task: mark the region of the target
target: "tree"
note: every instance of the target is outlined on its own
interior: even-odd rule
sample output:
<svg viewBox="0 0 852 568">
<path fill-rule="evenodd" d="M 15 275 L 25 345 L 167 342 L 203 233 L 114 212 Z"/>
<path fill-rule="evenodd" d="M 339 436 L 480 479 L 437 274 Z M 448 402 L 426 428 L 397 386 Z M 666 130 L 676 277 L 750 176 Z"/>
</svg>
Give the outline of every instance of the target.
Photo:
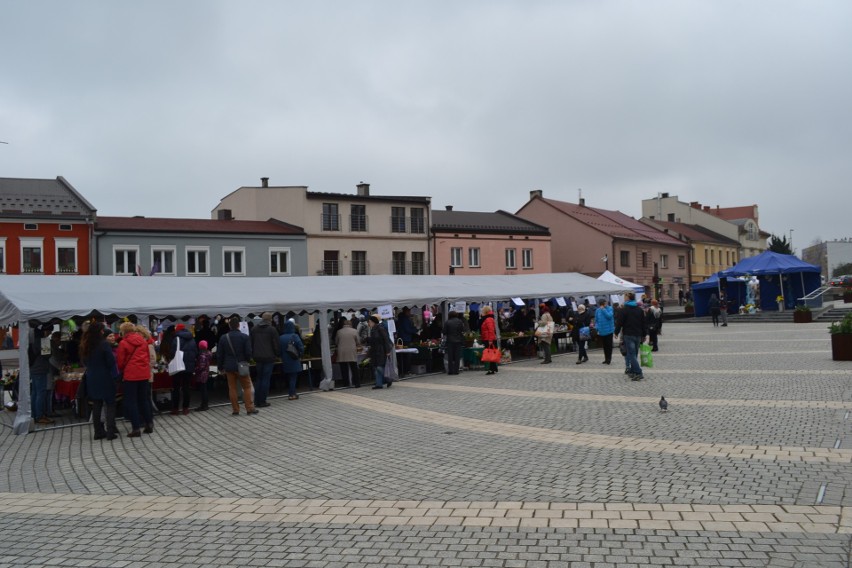
<svg viewBox="0 0 852 568">
<path fill-rule="evenodd" d="M 835 277 L 848 274 L 852 274 L 852 263 L 844 263 L 846 264 L 837 265 L 833 270 L 832 278 Z"/>
<path fill-rule="evenodd" d="M 772 235 L 768 243 L 768 250 L 781 254 L 793 255 L 792 249 L 785 235 L 780 236 Z"/>
</svg>

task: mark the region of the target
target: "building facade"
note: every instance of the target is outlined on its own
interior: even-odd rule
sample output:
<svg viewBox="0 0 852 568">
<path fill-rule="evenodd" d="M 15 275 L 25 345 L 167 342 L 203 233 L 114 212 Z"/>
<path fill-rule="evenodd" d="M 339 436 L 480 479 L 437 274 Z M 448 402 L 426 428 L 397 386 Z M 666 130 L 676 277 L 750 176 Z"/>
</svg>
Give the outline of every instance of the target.
<svg viewBox="0 0 852 568">
<path fill-rule="evenodd" d="M 802 249 L 802 260 L 821 267 L 821 274 L 827 279 L 845 274 L 836 273 L 844 265 L 852 264 L 852 238 L 830 241 L 825 241 Z"/>
<path fill-rule="evenodd" d="M 673 286 L 655 286 L 655 279 L 662 278 L 664 283 L 673 283 L 677 280 L 688 282 L 687 260 L 690 248 L 686 243 L 620 212 L 588 207 L 582 199 L 576 204 L 544 198 L 542 190 L 530 191 L 530 199 L 515 215 L 549 228 L 551 234 L 552 268 L 553 272 L 579 272 L 596 278 L 607 269 L 622 278 L 644 286 L 656 296 L 669 299 L 678 297 Z"/>
<path fill-rule="evenodd" d="M 97 210 L 77 192 L 61 175 L 55 179 L 0 178 L 0 274 L 88 275 L 92 273 L 92 225 Z"/>
<path fill-rule="evenodd" d="M 279 277 L 307 275 L 307 249 L 305 233 L 301 228 L 277 221 L 251 221 L 130 217 L 99 217 L 96 222 L 94 235 L 96 246 L 96 273 L 102 275 L 123 275 L 207 277 Z"/>
<path fill-rule="evenodd" d="M 453 211 L 451 206 L 444 211 L 433 211 L 431 232 L 435 274 L 489 275 L 551 273 L 551 241 L 550 232 L 547 228 L 504 211 L 480 212 Z"/>
<path fill-rule="evenodd" d="M 275 219 L 303 227 L 307 237 L 308 275 L 430 274 L 432 265 L 429 247 L 429 228 L 431 224 L 431 201 L 430 197 L 379 196 L 371 195 L 369 183 L 358 184 L 356 194 L 312 192 L 305 186 L 269 186 L 267 178 L 261 178 L 261 187 L 242 187 L 223 198 L 213 211 L 214 219 L 259 220 Z"/>
</svg>

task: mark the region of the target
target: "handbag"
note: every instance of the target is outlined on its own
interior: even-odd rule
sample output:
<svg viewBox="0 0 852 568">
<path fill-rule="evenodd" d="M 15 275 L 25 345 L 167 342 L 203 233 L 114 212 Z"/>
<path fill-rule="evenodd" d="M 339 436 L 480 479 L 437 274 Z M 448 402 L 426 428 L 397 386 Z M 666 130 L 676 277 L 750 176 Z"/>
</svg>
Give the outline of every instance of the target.
<svg viewBox="0 0 852 568">
<path fill-rule="evenodd" d="M 292 339 L 287 346 L 286 351 L 289 357 L 295 360 L 300 359 L 300 355 L 299 350 Z"/>
<path fill-rule="evenodd" d="M 650 345 L 644 342 L 640 347 L 640 364 L 642 367 L 653 368 L 653 360 L 652 349 Z"/>
<path fill-rule="evenodd" d="M 499 363 L 502 358 L 502 354 L 500 350 L 496 347 L 489 347 L 482 350 L 481 361 L 484 363 Z"/>
<path fill-rule="evenodd" d="M 396 365 L 396 357 L 393 353 L 388 355 L 384 369 L 384 378 L 386 383 L 391 384 L 394 380 L 398 380 L 399 376 L 398 371 Z"/>
<path fill-rule="evenodd" d="M 246 377 L 250 376 L 250 366 L 248 361 L 237 361 L 237 372 L 240 377 Z M 236 352 L 231 340 L 230 335 L 225 335 L 226 338 L 235 357 L 236 357 Z"/>
<path fill-rule="evenodd" d="M 180 347 L 180 339 L 176 338 L 177 343 L 175 352 L 174 356 L 168 365 L 168 371 L 169 375 L 175 375 L 179 373 L 184 372 L 186 369 L 184 361 L 183 353 Z"/>
<path fill-rule="evenodd" d="M 583 341 L 585 341 L 591 339 L 591 334 L 590 327 L 586 326 L 579 328 L 579 339 Z"/>
</svg>

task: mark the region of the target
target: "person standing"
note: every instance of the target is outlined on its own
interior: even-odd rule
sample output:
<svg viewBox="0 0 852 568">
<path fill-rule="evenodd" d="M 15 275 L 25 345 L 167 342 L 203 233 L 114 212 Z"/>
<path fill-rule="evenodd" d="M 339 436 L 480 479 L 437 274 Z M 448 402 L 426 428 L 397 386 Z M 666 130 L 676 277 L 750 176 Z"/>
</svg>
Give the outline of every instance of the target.
<svg viewBox="0 0 852 568">
<path fill-rule="evenodd" d="M 256 366 L 257 374 L 255 396 L 255 406 L 261 408 L 271 406 L 267 399 L 270 390 L 272 373 L 275 362 L 281 355 L 279 335 L 272 323 L 273 315 L 269 312 L 264 312 L 259 323 L 253 327 L 250 334 L 252 346 L 252 351 Z"/>
<path fill-rule="evenodd" d="M 130 420 L 132 429 L 127 437 L 140 437 L 143 424 L 145 433 L 153 433 L 153 415 L 150 403 L 151 393 L 150 381 L 151 373 L 151 367 L 148 343 L 138 331 L 132 322 L 123 322 L 119 329 L 122 339 L 119 344 L 116 353 L 117 365 L 123 379 L 124 405 L 125 416 Z"/>
<path fill-rule="evenodd" d="M 279 349 L 282 359 L 282 371 L 288 386 L 288 400 L 296 400 L 299 398 L 296 390 L 298 375 L 302 370 L 301 358 L 304 354 L 304 344 L 299 334 L 296 330 L 296 325 L 292 319 L 289 319 L 285 322 L 283 334 L 279 337 Z M 298 357 L 293 357 L 288 351 L 288 346 L 292 343 L 298 352 Z M 317 343 L 320 343 L 320 337 L 317 332 L 312 340 Z M 310 369 L 309 372 L 309 382 L 310 380 Z"/>
<path fill-rule="evenodd" d="M 540 364 L 551 364 L 551 343 L 555 329 L 555 325 L 552 317 L 549 311 L 542 312 L 535 334 L 542 348 L 544 359 Z"/>
<path fill-rule="evenodd" d="M 633 381 L 638 381 L 644 378 L 638 359 L 638 352 L 639 346 L 648 335 L 645 315 L 642 309 L 638 305 L 635 299 L 635 293 L 629 291 L 625 296 L 626 301 L 617 318 L 615 328 L 615 335 L 621 335 L 626 348 L 626 357 L 627 368 L 626 372 Z"/>
<path fill-rule="evenodd" d="M 713 325 L 715 327 L 719 326 L 720 307 L 720 303 L 719 299 L 715 293 L 712 293 L 709 302 L 709 307 Z"/>
<path fill-rule="evenodd" d="M 573 317 L 571 334 L 573 341 L 578 345 L 578 358 L 576 362 L 578 365 L 588 361 L 586 346 L 589 336 L 581 333 L 583 328 L 590 329 L 591 315 L 587 310 L 585 304 L 579 304 L 576 312 Z"/>
<path fill-rule="evenodd" d="M 662 323 L 662 311 L 658 304 L 658 300 L 653 299 L 647 309 L 646 315 L 648 332 L 653 353 L 654 352 L 658 351 L 658 336 L 660 332 Z"/>
<path fill-rule="evenodd" d="M 182 411 L 183 415 L 188 415 L 190 411 L 191 385 L 198 353 L 197 345 L 192 335 L 184 324 L 180 323 L 175 326 L 175 335 L 171 343 L 171 353 L 176 355 L 178 344 L 181 350 L 185 369 L 172 376 L 173 385 L 172 396 L 172 406 L 171 415 L 177 415 Z"/>
<path fill-rule="evenodd" d="M 725 292 L 720 292 L 720 306 L 721 326 L 725 328 L 728 324 L 728 303 L 727 298 Z"/>
<path fill-rule="evenodd" d="M 206 340 L 202 340 L 198 342 L 198 357 L 196 364 L 194 375 L 194 381 L 199 387 L 201 394 L 201 405 L 194 410 L 199 412 L 208 410 L 209 398 L 208 384 L 209 374 L 209 368 L 212 361 L 212 353 L 208 348 L 208 344 Z"/>
<path fill-rule="evenodd" d="M 387 330 L 382 326 L 378 316 L 372 315 L 368 320 L 368 324 L 370 328 L 369 343 L 369 354 L 373 371 L 375 383 L 372 389 L 374 390 L 383 388 L 386 382 L 389 389 L 392 385 L 392 381 L 386 381 L 384 374 L 385 366 L 388 358 L 393 349 L 392 343 L 389 337 Z"/>
<path fill-rule="evenodd" d="M 408 347 L 414 340 L 418 336 L 419 332 L 412 319 L 410 308 L 406 306 L 401 311 L 397 318 L 396 326 L 397 336 L 402 340 L 403 346 Z M 399 356 L 400 364 L 400 378 L 410 374 L 412 354 L 404 353 Z"/>
<path fill-rule="evenodd" d="M 45 414 L 48 377 L 50 370 L 50 338 L 53 328 L 50 324 L 46 324 L 34 330 L 33 337 L 29 347 L 29 359 L 32 390 L 31 397 L 31 412 L 35 423 L 45 425 L 55 422 Z"/>
<path fill-rule="evenodd" d="M 447 322 L 444 325 L 442 330 L 445 344 L 447 363 L 447 375 L 459 375 L 462 352 L 464 341 L 464 324 L 459 314 L 454 311 L 449 311 Z"/>
<path fill-rule="evenodd" d="M 232 415 L 240 415 L 240 410 L 237 393 L 237 383 L 241 385 L 243 392 L 243 399 L 247 415 L 259 414 L 253 403 L 253 388 L 250 376 L 241 376 L 238 371 L 240 362 L 251 360 L 252 352 L 250 337 L 239 330 L 240 318 L 234 317 L 228 321 L 229 332 L 219 338 L 217 350 L 217 365 L 220 370 L 224 371 L 227 378 L 229 391 L 229 398 L 232 408 Z"/>
<path fill-rule="evenodd" d="M 492 308 L 488 305 L 484 305 L 481 310 L 480 331 L 480 336 L 486 348 L 497 346 L 496 324 Z M 498 372 L 498 363 L 494 362 L 488 362 L 484 364 L 486 371 L 486 375 L 492 375 Z"/>
<path fill-rule="evenodd" d="M 112 348 L 105 339 L 103 323 L 96 322 L 89 325 L 81 340 L 80 351 L 80 356 L 86 370 L 86 387 L 87 397 L 93 402 L 92 419 L 95 440 L 103 439 L 112 440 L 117 439 L 116 416 L 116 382 L 118 378 L 118 370 L 116 360 Z M 105 414 L 106 427 L 101 416 Z"/>
<path fill-rule="evenodd" d="M 339 366 L 341 378 L 344 384 L 353 387 L 360 387 L 360 378 L 358 374 L 357 359 L 358 348 L 360 347 L 360 342 L 357 330 L 353 329 L 349 320 L 343 320 L 342 326 L 338 331 L 335 339 L 336 351 L 335 349 L 336 361 Z"/>
<path fill-rule="evenodd" d="M 612 307 L 608 303 L 606 299 L 600 299 L 598 302 L 598 307 L 595 313 L 595 327 L 597 331 L 598 337 L 601 341 L 604 353 L 604 360 L 602 364 L 611 364 L 613 347 L 614 316 Z"/>
</svg>

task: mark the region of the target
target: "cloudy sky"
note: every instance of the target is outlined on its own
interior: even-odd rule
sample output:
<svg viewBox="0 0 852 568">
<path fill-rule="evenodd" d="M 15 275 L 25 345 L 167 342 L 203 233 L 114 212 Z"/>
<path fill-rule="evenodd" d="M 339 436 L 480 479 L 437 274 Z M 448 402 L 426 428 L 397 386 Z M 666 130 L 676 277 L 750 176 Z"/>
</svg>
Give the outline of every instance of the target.
<svg viewBox="0 0 852 568">
<path fill-rule="evenodd" d="M 589 205 L 641 216 L 641 200 L 663 192 L 713 206 L 759 205 L 762 229 L 790 236 L 797 250 L 816 240 L 852 237 L 852 3 L 847 0 L 654 0 L 616 1 L 532 0 L 168 1 L 0 0 L 0 141 L 0 177 L 67 178 L 102 214 L 206 218 L 222 196 L 243 185 L 259 185 L 262 175 L 274 185 L 306 185 L 317 191 L 354 193 L 357 182 L 370 182 L 372 194 L 432 196 L 434 208 L 517 211 L 533 189 L 542 189 L 545 196 L 576 203 L 579 189 Z"/>
</svg>

